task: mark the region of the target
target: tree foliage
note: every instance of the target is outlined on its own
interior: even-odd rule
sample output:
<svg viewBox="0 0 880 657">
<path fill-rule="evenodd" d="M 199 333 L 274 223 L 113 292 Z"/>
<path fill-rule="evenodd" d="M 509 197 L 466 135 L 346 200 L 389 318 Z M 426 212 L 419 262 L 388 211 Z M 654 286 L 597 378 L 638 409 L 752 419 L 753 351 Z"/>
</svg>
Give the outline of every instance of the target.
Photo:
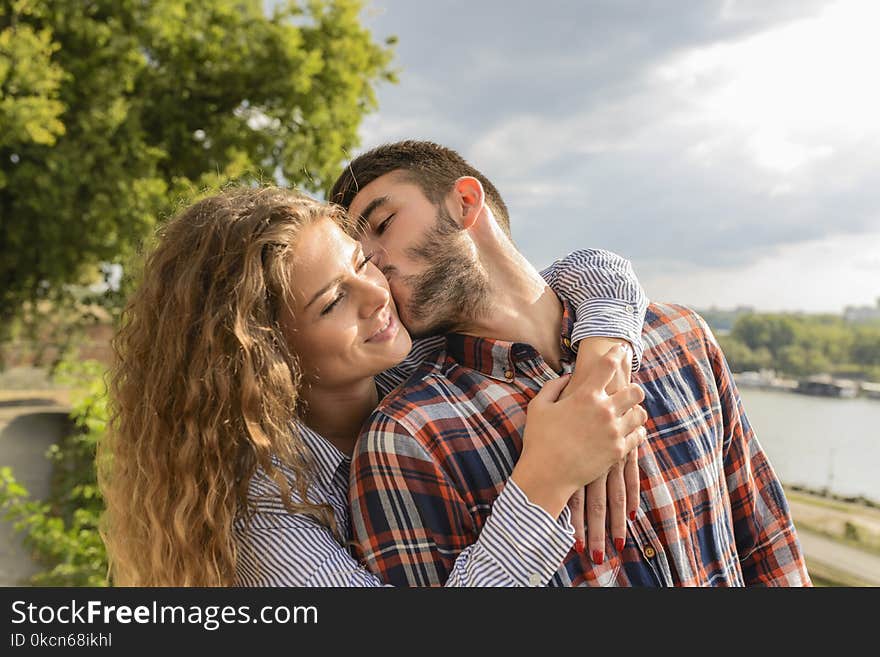
<svg viewBox="0 0 880 657">
<path fill-rule="evenodd" d="M 734 371 L 758 370 L 764 368 L 771 368 L 792 376 L 803 376 L 826 373 L 851 376 L 880 381 L 880 324 L 850 324 L 841 317 L 832 315 L 762 314 L 754 313 L 740 316 L 736 321 L 729 335 L 721 336 L 722 347 Z"/>
<path fill-rule="evenodd" d="M 193 196 L 234 179 L 273 180 L 315 191 L 326 188 L 357 143 L 357 130 L 364 115 L 375 107 L 374 84 L 383 79 L 392 80 L 390 42 L 379 45 L 359 22 L 359 0 L 279 2 L 268 16 L 261 0 L 151 0 L 82 0 L 0 0 L 0 325 L 6 326 L 25 303 L 59 294 L 67 284 L 94 280 L 100 262 L 124 262 L 157 222 Z"/>
</svg>

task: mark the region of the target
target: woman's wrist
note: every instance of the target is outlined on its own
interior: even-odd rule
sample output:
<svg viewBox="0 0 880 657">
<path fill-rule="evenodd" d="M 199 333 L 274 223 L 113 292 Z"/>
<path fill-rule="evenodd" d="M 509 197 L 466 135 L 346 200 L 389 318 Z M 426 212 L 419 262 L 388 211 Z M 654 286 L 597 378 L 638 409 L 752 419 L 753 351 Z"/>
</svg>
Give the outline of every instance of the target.
<svg viewBox="0 0 880 657">
<path fill-rule="evenodd" d="M 547 476 L 546 472 L 541 472 L 541 466 L 533 467 L 529 459 L 521 457 L 510 477 L 533 504 L 540 506 L 550 515 L 555 518 L 559 517 L 575 489 L 561 485 L 558 481 L 551 481 Z"/>
</svg>

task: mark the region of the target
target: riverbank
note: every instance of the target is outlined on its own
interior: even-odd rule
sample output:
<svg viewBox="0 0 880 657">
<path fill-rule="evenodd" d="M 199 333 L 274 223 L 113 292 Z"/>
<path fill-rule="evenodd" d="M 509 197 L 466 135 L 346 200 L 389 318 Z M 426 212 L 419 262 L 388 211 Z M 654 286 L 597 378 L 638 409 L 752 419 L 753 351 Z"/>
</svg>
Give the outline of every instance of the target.
<svg viewBox="0 0 880 657">
<path fill-rule="evenodd" d="M 774 371 L 767 370 L 759 372 L 749 371 L 733 373 L 734 379 L 740 389 L 746 388 L 794 393 L 819 397 L 850 399 L 857 398 L 871 399 L 880 401 L 880 383 L 868 381 L 858 381 L 849 379 L 835 378 L 828 374 L 815 375 L 799 379 L 789 379 L 777 377 Z"/>
<path fill-rule="evenodd" d="M 842 498 L 804 489 L 799 487 L 786 487 L 786 494 L 799 535 L 810 573 L 816 585 L 825 586 L 880 586 L 880 507 L 875 502 L 858 498 Z"/>
</svg>

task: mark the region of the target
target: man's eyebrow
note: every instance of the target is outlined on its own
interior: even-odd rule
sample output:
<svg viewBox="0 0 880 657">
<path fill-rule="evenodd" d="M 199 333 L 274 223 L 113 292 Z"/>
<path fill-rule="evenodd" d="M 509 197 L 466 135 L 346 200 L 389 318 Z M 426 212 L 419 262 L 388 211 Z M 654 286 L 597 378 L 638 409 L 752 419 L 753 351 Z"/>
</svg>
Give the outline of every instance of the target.
<svg viewBox="0 0 880 657">
<path fill-rule="evenodd" d="M 372 213 L 374 212 L 382 206 L 390 202 L 390 196 L 386 195 L 374 199 L 369 203 L 361 214 L 357 217 L 358 231 L 364 231 L 367 229 Z"/>
<path fill-rule="evenodd" d="M 318 291 L 309 301 L 305 306 L 304 310 L 308 309 L 315 301 L 328 291 L 340 283 L 344 279 L 344 274 L 343 274 L 336 277 L 325 286 Z M 359 254 L 363 252 L 362 246 L 359 243 L 353 252 L 353 259 Z"/>
</svg>

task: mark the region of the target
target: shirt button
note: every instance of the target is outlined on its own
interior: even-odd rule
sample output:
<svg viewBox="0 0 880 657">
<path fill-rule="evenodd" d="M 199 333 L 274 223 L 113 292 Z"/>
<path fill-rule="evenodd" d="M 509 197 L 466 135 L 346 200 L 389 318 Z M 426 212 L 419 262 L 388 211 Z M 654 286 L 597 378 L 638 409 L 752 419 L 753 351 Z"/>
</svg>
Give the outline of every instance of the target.
<svg viewBox="0 0 880 657">
<path fill-rule="evenodd" d="M 514 372 L 511 370 L 506 370 L 504 373 L 505 378 L 508 380 L 513 380 L 514 376 Z"/>
<path fill-rule="evenodd" d="M 536 573 L 529 574 L 528 581 L 530 586 L 536 587 L 541 585 L 542 580 L 540 575 Z"/>
<path fill-rule="evenodd" d="M 626 311 L 630 313 L 634 313 L 635 311 L 632 305 L 626 305 L 625 308 Z"/>
<path fill-rule="evenodd" d="M 646 545 L 644 549 L 644 553 L 646 557 L 650 559 L 656 556 L 656 552 L 654 548 L 650 545 Z"/>
</svg>

